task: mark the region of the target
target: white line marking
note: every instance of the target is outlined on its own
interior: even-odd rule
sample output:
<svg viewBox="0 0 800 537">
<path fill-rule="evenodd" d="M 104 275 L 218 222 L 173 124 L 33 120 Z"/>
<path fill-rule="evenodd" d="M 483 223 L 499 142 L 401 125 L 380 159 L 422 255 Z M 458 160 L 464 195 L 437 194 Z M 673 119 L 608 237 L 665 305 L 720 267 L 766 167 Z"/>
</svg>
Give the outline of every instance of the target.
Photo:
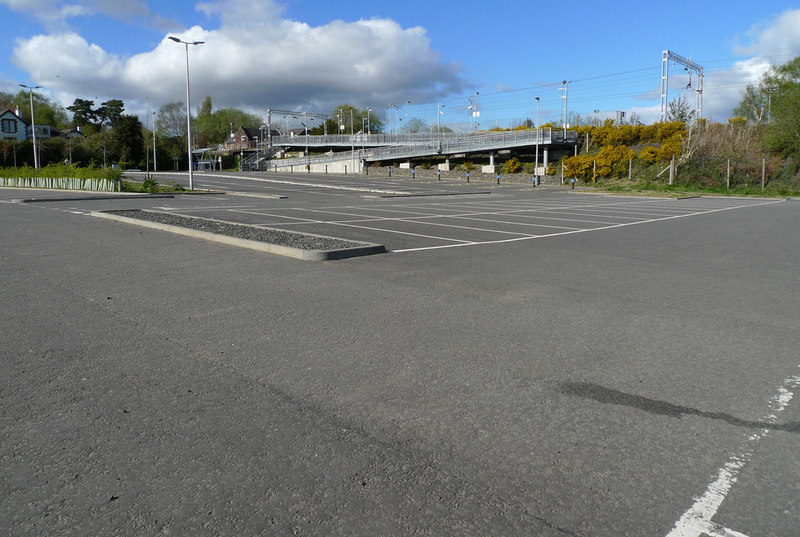
<svg viewBox="0 0 800 537">
<path fill-rule="evenodd" d="M 598 227 L 571 231 L 505 240 L 491 241 L 484 241 L 455 245 L 456 246 L 464 246 L 496 244 L 521 240 L 526 240 L 546 238 L 582 233 L 592 232 L 649 223 L 689 217 L 699 215 L 707 214 L 735 209 L 740 207 L 725 207 L 712 210 L 694 213 L 677 215 L 662 218 L 658 218 Z M 392 250 L 391 253 L 403 253 L 426 250 L 430 250 L 447 247 L 451 247 L 454 245 L 447 245 L 443 246 L 436 246 L 415 248 L 396 250 Z M 770 201 L 749 206 L 763 205 L 783 202 L 784 200 Z"/>
<path fill-rule="evenodd" d="M 424 221 L 426 222 L 418 221 L 427 218 L 434 218 L 434 216 L 420 217 L 395 218 L 373 217 L 368 217 L 364 218 L 364 215 L 323 209 L 298 208 L 298 210 L 320 213 L 346 216 L 363 217 L 355 221 L 380 222 L 388 221 L 393 222 L 402 222 L 425 226 L 432 226 L 449 227 L 459 229 L 465 229 L 475 231 L 508 235 L 520 235 L 530 237 L 532 234 L 501 230 L 474 227 Z M 332 224 L 341 223 L 345 223 L 342 221 L 333 221 Z M 441 216 L 444 220 L 453 216 Z"/>
<path fill-rule="evenodd" d="M 255 214 L 261 216 L 272 216 L 280 218 L 287 218 L 295 220 L 299 220 L 303 223 L 312 223 L 346 227 L 382 232 L 392 234 L 397 234 L 413 236 L 451 242 L 463 243 L 461 245 L 475 244 L 471 241 L 463 240 L 445 237 L 435 236 L 389 229 L 376 228 L 372 227 L 355 225 L 344 222 L 329 221 L 325 221 L 285 216 L 273 215 L 258 213 L 250 213 L 247 211 L 240 211 L 231 211 L 236 212 Z M 274 226 L 287 224 L 270 224 Z M 528 236 L 523 238 L 530 238 Z"/>
<path fill-rule="evenodd" d="M 704 534 L 714 537 L 747 537 L 746 535 L 720 525 L 712 520 L 733 485 L 737 480 L 742 469 L 751 459 L 756 444 L 768 434 L 771 429 L 762 429 L 761 431 L 750 436 L 745 443 L 729 459 L 719 471 L 715 480 L 709 484 L 703 495 L 697 499 L 691 508 L 686 511 L 666 537 L 699 537 Z M 792 389 L 800 388 L 800 376 L 792 376 L 784 380 L 777 393 L 771 398 L 769 407 L 770 413 L 761 420 L 767 423 L 774 424 L 779 413 L 784 410 L 793 397 Z"/>
<path fill-rule="evenodd" d="M 387 194 L 393 194 L 408 195 L 413 193 L 406 191 L 402 191 L 379 189 L 364 187 L 353 187 L 329 184 L 309 183 L 285 180 L 248 177 L 231 176 L 216 174 L 204 174 L 203 177 L 214 177 L 253 181 L 269 183 L 286 184 L 296 186 L 302 186 L 306 187 L 327 189 L 351 191 L 376 193 Z"/>
</svg>

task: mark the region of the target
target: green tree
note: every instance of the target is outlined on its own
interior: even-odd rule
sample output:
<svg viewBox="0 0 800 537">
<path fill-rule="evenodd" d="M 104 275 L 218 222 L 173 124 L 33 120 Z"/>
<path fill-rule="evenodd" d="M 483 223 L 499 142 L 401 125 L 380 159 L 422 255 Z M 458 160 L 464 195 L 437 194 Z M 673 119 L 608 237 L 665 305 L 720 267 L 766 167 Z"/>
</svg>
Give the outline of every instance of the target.
<svg viewBox="0 0 800 537">
<path fill-rule="evenodd" d="M 118 162 L 139 168 L 144 158 L 144 149 L 143 126 L 137 116 L 133 115 L 122 115 L 115 119 L 113 130 L 112 128 L 110 139 L 112 147 L 112 153 L 114 157 Z"/>
<path fill-rule="evenodd" d="M 767 114 L 770 107 L 770 99 L 768 93 L 761 84 L 747 84 L 742 91 L 742 99 L 733 111 L 734 117 L 741 117 L 754 124 L 759 125 L 767 121 Z"/>
<path fill-rule="evenodd" d="M 181 102 L 171 102 L 160 107 L 158 111 L 156 123 L 156 130 L 162 136 L 170 138 L 176 137 L 185 136 L 186 126 L 186 116 L 185 105 Z"/>
<path fill-rule="evenodd" d="M 54 103 L 39 93 L 33 91 L 32 95 L 34 106 L 35 119 L 37 125 L 48 125 L 59 128 L 63 128 L 67 126 L 69 122 L 67 113 L 65 109 L 59 105 Z M 8 106 L 3 109 L 8 108 L 13 104 L 20 106 L 21 117 L 27 122 L 31 123 L 30 102 L 31 94 L 27 91 L 23 90 L 14 95 Z"/>
<path fill-rule="evenodd" d="M 350 134 L 352 124 L 352 133 L 362 132 L 379 133 L 383 131 L 383 123 L 374 111 L 360 110 L 354 106 L 349 104 L 343 104 L 336 107 L 328 117 L 326 124 L 328 134 Z M 310 134 L 322 134 L 324 130 L 320 127 L 315 127 L 310 130 Z M 369 128 L 366 128 L 367 118 L 369 118 Z"/>
<path fill-rule="evenodd" d="M 259 128 L 264 122 L 262 118 L 254 114 L 251 114 L 237 108 L 223 108 L 213 113 L 209 119 L 208 126 L 206 127 L 206 133 L 210 144 L 219 144 L 225 142 L 230 136 L 231 132 L 236 132 L 240 127 L 253 128 Z"/>
<path fill-rule="evenodd" d="M 197 108 L 197 116 L 194 124 L 198 131 L 197 143 L 198 147 L 206 147 L 210 145 L 210 140 L 214 122 L 213 111 L 213 103 L 211 97 L 207 95 L 200 107 Z"/>
<path fill-rule="evenodd" d="M 419 118 L 415 117 L 411 117 L 406 120 L 402 128 L 402 132 L 409 133 L 422 133 L 428 131 L 428 127 L 427 123 L 423 120 Z"/>
<path fill-rule="evenodd" d="M 668 103 L 667 118 L 668 122 L 678 122 L 687 123 L 693 119 L 695 115 L 695 111 L 691 107 L 684 94 Z"/>
<path fill-rule="evenodd" d="M 99 108 L 95 112 L 100 127 L 107 124 L 114 126 L 117 120 L 121 117 L 124 110 L 124 103 L 118 99 L 110 99 L 110 100 L 103 102 Z"/>
<path fill-rule="evenodd" d="M 769 93 L 771 102 L 769 124 L 764 140 L 768 148 L 785 156 L 797 156 L 800 152 L 800 56 L 781 66 L 774 67 L 765 75 L 761 85 L 763 92 Z"/>
<path fill-rule="evenodd" d="M 94 108 L 94 101 L 76 98 L 71 106 L 66 107 L 68 111 L 72 112 L 73 116 L 72 124 L 77 127 L 83 127 L 87 125 L 92 125 L 98 120 Z"/>
</svg>

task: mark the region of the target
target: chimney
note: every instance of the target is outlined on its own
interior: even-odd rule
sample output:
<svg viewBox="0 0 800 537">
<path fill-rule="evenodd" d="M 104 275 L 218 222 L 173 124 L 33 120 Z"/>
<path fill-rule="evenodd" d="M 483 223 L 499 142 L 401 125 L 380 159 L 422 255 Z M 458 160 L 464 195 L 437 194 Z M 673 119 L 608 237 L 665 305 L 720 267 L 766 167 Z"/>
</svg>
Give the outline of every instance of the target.
<svg viewBox="0 0 800 537">
<path fill-rule="evenodd" d="M 13 105 L 12 110 L 17 116 L 21 118 L 21 114 L 20 107 L 17 105 Z"/>
</svg>

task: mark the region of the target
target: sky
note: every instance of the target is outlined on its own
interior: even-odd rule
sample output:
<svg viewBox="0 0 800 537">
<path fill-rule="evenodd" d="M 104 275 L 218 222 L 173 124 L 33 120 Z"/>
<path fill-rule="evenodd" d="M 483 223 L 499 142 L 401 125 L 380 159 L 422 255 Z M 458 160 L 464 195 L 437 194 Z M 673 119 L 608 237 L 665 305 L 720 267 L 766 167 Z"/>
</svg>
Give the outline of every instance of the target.
<svg viewBox="0 0 800 537">
<path fill-rule="evenodd" d="M 0 0 L 4 39 L 0 43 L 0 91 L 17 93 L 20 84 L 42 85 L 41 94 L 66 107 L 77 98 L 100 101 L 123 99 L 127 112 L 143 116 L 169 102 L 185 102 L 186 46 L 169 40 L 168 36 L 205 44 L 188 47 L 193 110 L 209 95 L 216 109 L 232 106 L 266 117 L 266 109 L 328 114 L 340 103 L 371 110 L 393 131 L 412 118 L 461 130 L 516 126 L 526 119 L 536 122 L 539 99 L 539 122 L 560 124 L 564 101 L 570 113 L 600 120 L 616 117 L 616 111 L 635 113 L 645 124 L 659 120 L 663 50 L 669 50 L 703 67 L 703 117 L 724 123 L 740 100 L 743 85 L 757 82 L 765 70 L 800 56 L 800 1 L 686 0 L 646 4 L 638 0 L 507 1 L 443 0 L 207 0 Z M 698 88 L 697 75 L 669 62 L 669 100 L 684 97 L 694 107 Z"/>
</svg>

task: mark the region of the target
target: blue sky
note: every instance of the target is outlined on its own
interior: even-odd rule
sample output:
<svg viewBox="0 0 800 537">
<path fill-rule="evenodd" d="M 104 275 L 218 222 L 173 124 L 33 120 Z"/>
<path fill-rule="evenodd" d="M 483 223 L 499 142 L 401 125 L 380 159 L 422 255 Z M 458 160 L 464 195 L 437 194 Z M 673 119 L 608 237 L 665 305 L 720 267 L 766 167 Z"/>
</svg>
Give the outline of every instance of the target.
<svg viewBox="0 0 800 537">
<path fill-rule="evenodd" d="M 703 114 L 715 121 L 726 121 L 745 83 L 757 81 L 765 69 L 800 55 L 800 2 L 684 1 L 645 5 L 640 1 L 511 2 L 429 1 L 210 0 L 206 2 L 127 0 L 0 0 L 0 18 L 6 22 L 0 52 L 0 90 L 16 92 L 18 83 L 38 83 L 49 97 L 68 106 L 76 97 L 95 100 L 122 98 L 128 112 L 136 113 L 184 99 L 185 53 L 183 47 L 165 39 L 170 35 L 207 42 L 190 50 L 193 108 L 208 94 L 216 107 L 236 106 L 265 116 L 266 107 L 327 113 L 338 104 L 347 103 L 377 111 L 390 128 L 398 127 L 397 120 L 415 117 L 435 124 L 438 104 L 443 104 L 441 120 L 456 129 L 467 129 L 474 120 L 483 128 L 512 126 L 537 115 L 534 97 L 540 97 L 540 122 L 559 121 L 562 101 L 561 80 L 569 80 L 569 111 L 583 116 L 614 117 L 616 110 L 634 112 L 647 123 L 659 119 L 662 50 L 669 49 L 704 66 Z M 684 96 L 694 104 L 696 92 L 684 89 L 689 81 L 680 67 L 671 67 L 669 99 Z M 469 118 L 476 91 L 480 118 Z"/>
</svg>

